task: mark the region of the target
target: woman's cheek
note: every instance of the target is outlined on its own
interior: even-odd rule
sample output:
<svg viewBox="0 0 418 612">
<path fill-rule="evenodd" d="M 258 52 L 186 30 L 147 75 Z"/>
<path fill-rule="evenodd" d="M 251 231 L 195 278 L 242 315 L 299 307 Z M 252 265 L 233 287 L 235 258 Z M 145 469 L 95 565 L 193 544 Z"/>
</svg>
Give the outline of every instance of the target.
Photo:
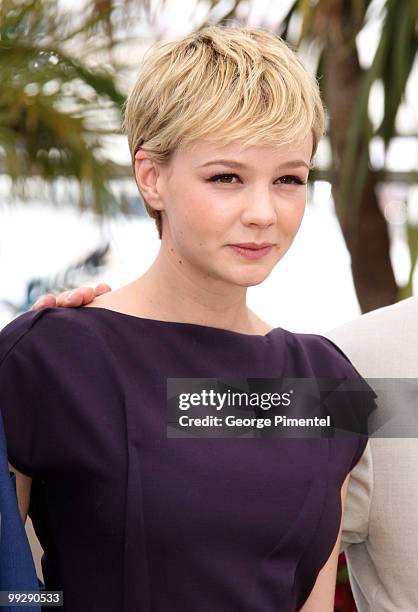
<svg viewBox="0 0 418 612">
<path fill-rule="evenodd" d="M 227 201 L 225 198 L 220 201 L 213 202 L 212 200 L 204 202 L 205 201 L 200 202 L 196 210 L 197 221 L 208 234 L 221 231 L 232 219 L 233 215 L 231 206 L 227 206 Z"/>
<path fill-rule="evenodd" d="M 285 217 L 282 214 L 281 223 L 279 220 L 279 224 L 281 231 L 282 235 L 286 236 L 287 238 L 292 240 L 298 232 L 303 218 L 303 211 L 299 214 L 294 214 L 294 212 Z"/>
<path fill-rule="evenodd" d="M 282 208 L 282 214 L 286 217 L 288 224 L 294 227 L 298 227 L 300 224 L 304 215 L 306 204 L 306 193 L 304 194 L 296 194 L 288 199 Z"/>
</svg>

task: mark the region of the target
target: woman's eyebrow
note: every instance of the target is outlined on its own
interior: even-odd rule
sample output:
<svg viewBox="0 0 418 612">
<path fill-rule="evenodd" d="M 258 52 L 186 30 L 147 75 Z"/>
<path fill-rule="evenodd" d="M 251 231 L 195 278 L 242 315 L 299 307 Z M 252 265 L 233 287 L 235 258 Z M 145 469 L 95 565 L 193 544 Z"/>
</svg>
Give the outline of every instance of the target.
<svg viewBox="0 0 418 612">
<path fill-rule="evenodd" d="M 247 168 L 246 164 L 237 161 L 231 160 L 221 159 L 214 160 L 204 163 L 199 167 L 205 167 L 210 165 L 221 164 L 237 168 Z M 294 160 L 285 162 L 277 167 L 284 168 L 292 168 L 299 167 L 303 166 L 309 169 L 311 168 L 305 161 L 301 160 Z"/>
</svg>

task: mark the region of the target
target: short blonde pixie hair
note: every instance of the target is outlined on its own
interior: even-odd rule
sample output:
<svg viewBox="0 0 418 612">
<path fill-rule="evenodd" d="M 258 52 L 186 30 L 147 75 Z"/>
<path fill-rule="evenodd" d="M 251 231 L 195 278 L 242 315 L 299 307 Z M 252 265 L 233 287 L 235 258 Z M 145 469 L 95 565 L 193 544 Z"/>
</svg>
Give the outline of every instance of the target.
<svg viewBox="0 0 418 612">
<path fill-rule="evenodd" d="M 278 36 L 261 28 L 249 28 L 238 26 L 213 25 L 194 31 L 179 39 L 155 43 L 144 55 L 137 80 L 125 104 L 124 127 L 127 134 L 133 163 L 138 149 L 144 149 L 154 161 L 162 165 L 168 163 L 173 152 L 178 147 L 184 147 L 200 138 L 225 144 L 240 140 L 244 146 L 258 144 L 283 144 L 303 140 L 311 131 L 313 136 L 312 160 L 324 129 L 324 109 L 316 79 L 308 73 L 294 51 Z M 144 201 L 146 212 L 155 220 L 160 240 L 162 235 L 161 213 Z"/>
</svg>

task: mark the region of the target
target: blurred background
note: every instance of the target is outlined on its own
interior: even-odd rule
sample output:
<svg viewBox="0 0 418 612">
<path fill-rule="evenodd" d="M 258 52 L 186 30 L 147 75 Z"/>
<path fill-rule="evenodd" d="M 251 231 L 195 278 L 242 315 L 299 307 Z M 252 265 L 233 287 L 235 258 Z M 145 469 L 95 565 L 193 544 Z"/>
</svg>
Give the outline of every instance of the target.
<svg viewBox="0 0 418 612">
<path fill-rule="evenodd" d="M 268 323 L 295 331 L 322 333 L 365 312 L 393 303 L 417 292 L 418 222 L 418 32 L 418 3 L 414 0 L 212 0 L 0 0 L 0 327 L 25 310 L 42 294 L 105 281 L 115 289 L 142 274 L 156 257 L 160 243 L 155 225 L 147 216 L 132 177 L 127 139 L 121 134 L 121 107 L 135 78 L 140 58 L 153 41 L 179 36 L 207 24 L 224 22 L 264 27 L 283 37 L 298 53 L 307 67 L 318 79 L 327 112 L 326 135 L 321 142 L 310 175 L 307 211 L 293 247 L 262 286 L 249 288 L 248 303 Z M 341 555 L 335 610 L 352 612 L 356 609 L 350 595 L 344 561 Z M 38 544 L 30 533 L 40 573 Z"/>
</svg>

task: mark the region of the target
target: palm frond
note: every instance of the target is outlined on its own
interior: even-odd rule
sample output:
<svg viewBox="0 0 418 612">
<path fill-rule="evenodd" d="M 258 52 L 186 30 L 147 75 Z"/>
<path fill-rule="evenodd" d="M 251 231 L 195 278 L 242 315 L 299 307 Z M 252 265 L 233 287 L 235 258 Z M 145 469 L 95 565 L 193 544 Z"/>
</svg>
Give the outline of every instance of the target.
<svg viewBox="0 0 418 612">
<path fill-rule="evenodd" d="M 111 112 L 119 119 L 124 96 L 115 83 L 115 69 L 96 68 L 84 58 L 75 58 L 63 44 L 62 31 L 72 29 L 65 25 L 56 0 L 19 2 L 12 0 L 6 0 L 1 4 L 0 29 L 0 69 L 3 85 L 0 91 L 0 157 L 1 169 L 9 174 L 24 194 L 23 181 L 34 173 L 49 182 L 59 175 L 74 177 L 80 182 L 81 205 L 92 205 L 97 212 L 108 212 L 114 209 L 115 201 L 111 193 L 107 177 L 109 162 L 103 159 L 99 137 L 94 128 L 109 124 L 108 117 Z M 94 16 L 83 27 L 73 28 L 73 34 L 79 36 L 100 21 Z"/>
<path fill-rule="evenodd" d="M 381 36 L 388 39 L 387 51 L 383 61 L 381 76 L 384 88 L 384 109 L 383 120 L 377 131 L 384 141 L 386 148 L 394 133 L 396 116 L 404 94 L 405 89 L 418 49 L 418 34 L 417 25 L 418 21 L 417 8 L 416 2 L 406 1 L 403 5 L 403 10 L 399 10 L 399 4 L 391 0 L 387 7 L 387 16 Z"/>
</svg>

